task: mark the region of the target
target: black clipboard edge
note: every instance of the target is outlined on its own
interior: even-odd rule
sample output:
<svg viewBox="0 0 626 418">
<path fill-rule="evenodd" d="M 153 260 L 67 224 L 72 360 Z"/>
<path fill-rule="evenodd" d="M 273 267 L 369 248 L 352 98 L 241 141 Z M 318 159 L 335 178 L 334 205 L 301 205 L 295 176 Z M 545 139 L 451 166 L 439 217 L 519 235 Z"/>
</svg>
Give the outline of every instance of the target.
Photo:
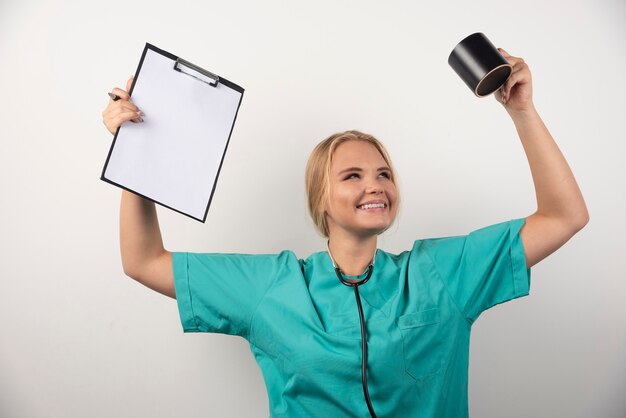
<svg viewBox="0 0 626 418">
<path fill-rule="evenodd" d="M 143 62 L 143 60 L 148 49 L 152 50 L 173 60 L 174 61 L 178 60 L 180 57 L 168 52 L 153 45 L 149 43 L 146 43 L 140 62 L 139 68 Z M 219 75 L 219 82 L 217 82 L 226 86 L 243 94 L 245 90 L 240 86 L 226 79 Z M 204 70 L 201 66 L 200 69 Z M 138 70 L 137 72 L 136 76 L 138 74 Z M 132 93 L 132 86 L 131 91 Z M 134 81 L 133 84 L 134 87 Z"/>
<path fill-rule="evenodd" d="M 203 219 L 201 219 L 176 209 L 144 195 L 138 192 L 104 177 L 100 179 L 105 182 L 120 188 L 124 190 L 134 194 L 147 200 L 155 203 L 161 206 L 181 214 L 186 216 L 192 219 L 205 223 L 208 212 L 208 206 Z"/>
<path fill-rule="evenodd" d="M 191 215 L 178 210 L 146 196 L 136 191 L 121 185 L 105 177 L 105 173 L 117 139 L 121 126 L 116 130 L 101 174 L 100 180 L 113 185 L 148 200 L 195 220 L 205 223 L 208 215 L 208 211 L 214 195 L 221 171 L 223 163 L 237 118 L 245 90 L 240 86 L 220 76 L 219 82 L 241 94 L 238 105 L 224 150 L 207 204 L 203 218 L 197 218 Z M 149 49 L 176 61 L 178 57 L 149 43 L 146 43 L 139 62 L 128 94 L 132 97 L 132 93 L 144 61 L 146 54 Z"/>
<path fill-rule="evenodd" d="M 243 97 L 243 90 L 242 88 L 240 99 L 233 121 L 224 150 L 217 172 L 213 186 L 207 205 L 203 219 L 205 219 L 201 222 L 205 222 L 207 217 L 209 208 L 213 198 L 213 196 L 219 180 L 219 176 L 221 172 L 222 167 L 228 148 L 233 130 L 237 119 L 238 113 Z M 220 82 L 224 80 L 220 78 Z"/>
</svg>

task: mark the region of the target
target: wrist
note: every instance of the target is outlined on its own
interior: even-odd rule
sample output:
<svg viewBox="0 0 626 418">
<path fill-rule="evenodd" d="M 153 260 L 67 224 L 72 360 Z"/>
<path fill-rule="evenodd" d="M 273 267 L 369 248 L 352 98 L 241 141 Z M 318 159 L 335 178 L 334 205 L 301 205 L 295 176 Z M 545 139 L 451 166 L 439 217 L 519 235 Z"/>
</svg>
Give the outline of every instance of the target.
<svg viewBox="0 0 626 418">
<path fill-rule="evenodd" d="M 519 109 L 515 110 L 511 109 L 507 109 L 508 114 L 516 125 L 522 123 L 526 123 L 535 121 L 540 118 L 538 113 L 536 109 L 532 103 L 524 109 Z"/>
</svg>

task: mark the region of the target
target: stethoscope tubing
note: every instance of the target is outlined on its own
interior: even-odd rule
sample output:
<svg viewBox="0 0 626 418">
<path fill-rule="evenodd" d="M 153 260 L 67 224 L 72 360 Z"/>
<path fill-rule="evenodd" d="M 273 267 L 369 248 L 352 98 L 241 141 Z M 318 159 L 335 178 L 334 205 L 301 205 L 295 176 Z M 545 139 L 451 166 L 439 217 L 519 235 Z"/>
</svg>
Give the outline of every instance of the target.
<svg viewBox="0 0 626 418">
<path fill-rule="evenodd" d="M 367 363 L 368 351 L 366 330 L 364 317 L 360 295 L 358 289 L 359 286 L 367 282 L 371 277 L 373 270 L 373 264 L 369 264 L 367 275 L 363 280 L 356 282 L 352 282 L 345 279 L 340 269 L 336 266 L 335 271 L 340 281 L 345 285 L 354 289 L 355 299 L 356 299 L 360 322 L 362 349 L 362 361 L 361 368 L 363 392 L 369 412 L 372 418 L 377 418 L 370 399 L 367 382 Z"/>
</svg>

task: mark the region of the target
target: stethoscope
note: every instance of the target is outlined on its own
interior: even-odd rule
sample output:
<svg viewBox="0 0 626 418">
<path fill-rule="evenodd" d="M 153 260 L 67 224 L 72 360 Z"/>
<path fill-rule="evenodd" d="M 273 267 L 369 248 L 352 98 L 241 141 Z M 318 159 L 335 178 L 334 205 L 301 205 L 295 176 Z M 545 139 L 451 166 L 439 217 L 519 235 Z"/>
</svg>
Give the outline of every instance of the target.
<svg viewBox="0 0 626 418">
<path fill-rule="evenodd" d="M 370 400 L 367 382 L 367 352 L 368 354 L 365 323 L 361 301 L 358 289 L 359 286 L 366 283 L 370 278 L 373 272 L 374 259 L 367 268 L 366 277 L 359 281 L 350 281 L 345 278 L 342 271 L 333 258 L 329 247 L 328 252 L 333 263 L 336 274 L 341 283 L 354 289 L 360 321 L 362 348 L 362 364 L 361 368 L 363 392 L 368 409 L 372 418 L 377 418 Z"/>
</svg>

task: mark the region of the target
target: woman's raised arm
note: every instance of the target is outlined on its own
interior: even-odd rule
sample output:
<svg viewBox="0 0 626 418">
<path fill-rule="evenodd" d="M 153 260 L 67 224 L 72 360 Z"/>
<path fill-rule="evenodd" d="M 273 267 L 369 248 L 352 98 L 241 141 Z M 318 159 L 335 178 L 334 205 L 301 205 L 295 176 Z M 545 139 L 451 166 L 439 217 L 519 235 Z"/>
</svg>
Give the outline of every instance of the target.
<svg viewBox="0 0 626 418">
<path fill-rule="evenodd" d="M 155 204 L 132 193 L 123 190 L 121 199 L 120 218 L 120 244 L 122 263 L 125 274 L 148 287 L 165 295 L 175 298 L 174 279 L 171 253 L 164 249 L 156 211 Z M 125 91 L 116 87 L 112 92 L 118 96 L 119 100 L 110 100 L 102 114 L 103 123 L 113 135 L 121 124 L 130 121 L 141 124 L 141 112 L 131 101 L 127 92 L 132 82 L 132 77 L 128 81 Z"/>
<path fill-rule="evenodd" d="M 496 95 L 496 99 L 502 103 L 514 122 L 529 163 L 536 193 L 537 209 L 535 213 L 526 218 L 526 223 L 520 232 L 526 256 L 527 267 L 531 267 L 558 249 L 588 223 L 589 216 L 584 199 L 569 165 L 534 107 L 532 100 L 532 84 L 530 70 L 522 58 L 514 57 L 500 48 L 501 53 L 513 66 L 512 75 L 503 87 Z"/>
</svg>

